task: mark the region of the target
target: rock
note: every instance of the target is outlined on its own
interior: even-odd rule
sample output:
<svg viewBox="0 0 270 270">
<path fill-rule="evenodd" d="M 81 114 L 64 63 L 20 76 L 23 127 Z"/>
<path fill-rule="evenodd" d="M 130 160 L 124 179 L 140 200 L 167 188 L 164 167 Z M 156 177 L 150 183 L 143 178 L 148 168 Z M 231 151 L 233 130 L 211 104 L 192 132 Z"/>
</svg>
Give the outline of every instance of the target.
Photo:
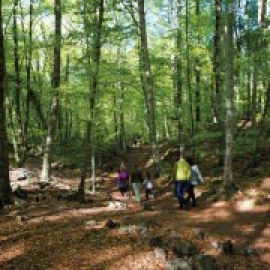
<svg viewBox="0 0 270 270">
<path fill-rule="evenodd" d="M 26 200 L 28 196 L 27 197 L 27 192 L 24 190 L 19 186 L 14 190 L 13 194 L 16 196 L 16 197 L 21 199 Z"/>
<path fill-rule="evenodd" d="M 52 163 L 51 164 L 51 168 L 57 170 L 62 170 L 64 167 L 63 163 L 57 161 Z"/>
<path fill-rule="evenodd" d="M 223 254 L 226 255 L 232 255 L 234 253 L 234 249 L 233 244 L 231 240 L 228 240 L 220 244 L 220 248 Z"/>
<path fill-rule="evenodd" d="M 86 225 L 92 227 L 96 226 L 97 224 L 98 223 L 94 220 L 90 220 L 86 222 Z"/>
<path fill-rule="evenodd" d="M 183 259 L 178 258 L 174 259 L 170 261 L 168 261 L 165 269 L 168 270 L 192 270 L 192 266 L 185 260 Z"/>
<path fill-rule="evenodd" d="M 105 226 L 110 229 L 113 229 L 118 227 L 121 225 L 117 222 L 116 222 L 111 219 L 110 219 L 106 222 Z"/>
<path fill-rule="evenodd" d="M 154 236 L 156 237 L 151 237 L 149 241 L 150 246 L 155 247 L 161 247 L 163 244 L 162 238 L 159 236 Z"/>
<path fill-rule="evenodd" d="M 17 217 L 16 215 L 16 220 L 18 223 L 22 223 L 26 221 L 26 218 L 23 216 L 18 215 Z"/>
<path fill-rule="evenodd" d="M 24 168 L 20 168 L 13 170 L 9 172 L 9 177 L 11 181 L 18 181 L 27 180 L 28 176 L 28 170 Z"/>
<path fill-rule="evenodd" d="M 152 220 L 147 220 L 143 222 L 142 225 L 143 226 L 147 228 L 148 229 L 152 229 L 156 228 L 160 226 L 156 221 Z"/>
<path fill-rule="evenodd" d="M 169 232 L 170 237 L 177 238 L 179 238 L 179 233 L 173 230 Z"/>
<path fill-rule="evenodd" d="M 143 225 L 130 225 L 128 226 L 122 226 L 119 228 L 119 232 L 123 234 L 134 233 L 138 233 L 138 232 L 142 234 L 146 234 L 147 232 L 147 227 Z"/>
<path fill-rule="evenodd" d="M 125 202 L 115 201 L 110 201 L 108 207 L 108 208 L 117 209 L 126 209 L 126 204 Z"/>
<path fill-rule="evenodd" d="M 163 249 L 161 248 L 155 248 L 154 252 L 153 253 L 154 258 L 164 261 L 166 261 L 167 256 L 167 252 Z"/>
<path fill-rule="evenodd" d="M 14 197 L 14 204 L 19 206 L 23 208 L 27 207 L 29 204 L 28 202 L 24 200 L 17 197 Z"/>
<path fill-rule="evenodd" d="M 175 255 L 179 257 L 183 256 L 188 256 L 193 255 L 197 253 L 197 247 L 194 245 L 186 241 L 182 240 L 180 240 L 180 242 L 175 245 L 173 249 Z"/>
<path fill-rule="evenodd" d="M 204 240 L 207 234 L 206 230 L 201 228 L 197 230 L 197 234 L 198 238 L 203 240 L 203 238 Z"/>
<path fill-rule="evenodd" d="M 216 242 L 212 242 L 211 245 L 212 247 L 216 249 L 220 249 L 220 243 Z"/>
<path fill-rule="evenodd" d="M 36 184 L 38 185 L 40 189 L 44 189 L 49 187 L 50 185 L 50 183 L 45 181 L 41 181 Z"/>
<path fill-rule="evenodd" d="M 214 270 L 215 268 L 215 264 L 216 262 L 214 257 L 210 255 L 200 254 L 195 259 L 195 264 L 197 268 L 195 269 L 202 270 Z"/>
<path fill-rule="evenodd" d="M 143 208 L 145 211 L 152 211 L 153 210 L 150 202 L 145 202 Z"/>
<path fill-rule="evenodd" d="M 258 257 L 259 255 L 259 254 L 258 250 L 253 247 L 246 247 L 244 250 L 244 254 L 249 257 Z"/>
</svg>

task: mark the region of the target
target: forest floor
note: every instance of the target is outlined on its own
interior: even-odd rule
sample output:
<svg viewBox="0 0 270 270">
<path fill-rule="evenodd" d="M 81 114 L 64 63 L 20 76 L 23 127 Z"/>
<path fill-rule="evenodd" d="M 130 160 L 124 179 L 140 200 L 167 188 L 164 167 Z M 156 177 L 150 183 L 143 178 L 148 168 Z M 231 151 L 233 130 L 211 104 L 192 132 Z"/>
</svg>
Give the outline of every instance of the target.
<svg viewBox="0 0 270 270">
<path fill-rule="evenodd" d="M 12 206 L 0 215 L 0 269 L 150 269 L 167 269 L 168 262 L 175 257 L 175 248 L 180 241 L 184 241 L 196 247 L 199 254 L 207 254 L 215 258 L 216 269 L 270 269 L 270 175 L 247 176 L 241 187 L 241 191 L 236 194 L 228 201 L 209 202 L 204 195 L 209 189 L 216 177 L 212 171 L 200 166 L 207 184 L 197 189 L 198 207 L 180 211 L 176 200 L 171 189 L 151 199 L 151 210 L 144 210 L 144 205 L 136 205 L 131 196 L 124 198 L 120 196 L 115 186 L 115 173 L 103 173 L 104 180 L 95 195 L 89 195 L 92 200 L 83 204 L 62 199 L 58 195 L 68 190 L 61 190 L 50 187 L 42 189 L 29 189 L 28 204 L 22 203 Z M 56 177 L 62 183 L 62 187 L 76 188 L 80 177 L 75 173 L 60 171 Z M 141 165 L 147 163 L 147 150 L 140 147 L 132 150 L 127 159 L 128 165 L 135 162 Z M 225 254 L 220 246 L 229 239 L 233 245 L 233 254 Z M 115 222 L 115 229 L 107 226 L 109 220 Z M 187 262 L 191 262 L 195 256 L 183 257 Z M 247 249 L 252 247 L 256 254 L 248 254 Z M 122 201 L 123 204 L 112 206 L 114 201 Z M 33 166 L 32 170 L 39 170 Z"/>
</svg>

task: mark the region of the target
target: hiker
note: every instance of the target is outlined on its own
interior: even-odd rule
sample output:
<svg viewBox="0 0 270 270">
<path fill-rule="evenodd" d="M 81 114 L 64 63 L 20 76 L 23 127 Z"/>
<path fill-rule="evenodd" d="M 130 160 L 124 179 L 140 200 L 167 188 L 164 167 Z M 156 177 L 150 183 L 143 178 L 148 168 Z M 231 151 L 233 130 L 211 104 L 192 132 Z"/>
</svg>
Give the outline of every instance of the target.
<svg viewBox="0 0 270 270">
<path fill-rule="evenodd" d="M 123 162 L 122 162 L 120 166 L 119 173 L 118 171 L 117 184 L 118 188 L 121 194 L 121 195 L 125 197 L 129 186 L 129 175 L 127 170 Z"/>
<path fill-rule="evenodd" d="M 131 181 L 132 187 L 135 197 L 135 201 L 138 203 L 142 202 L 141 201 L 141 189 L 143 181 L 142 173 L 137 164 L 136 164 L 133 171 L 132 170 L 131 177 Z"/>
<path fill-rule="evenodd" d="M 151 176 L 149 172 L 146 173 L 146 178 L 144 182 L 145 188 L 145 194 L 147 202 L 152 196 L 153 198 L 153 184 L 151 180 Z"/>
<path fill-rule="evenodd" d="M 190 165 L 188 163 L 184 158 L 183 148 L 181 146 L 180 151 L 180 157 L 178 161 L 174 164 L 173 172 L 173 176 L 175 196 L 177 197 L 179 204 L 180 210 L 182 210 L 184 206 L 185 201 L 184 198 L 184 192 L 188 192 L 189 182 L 191 171 Z"/>
<path fill-rule="evenodd" d="M 191 173 L 189 183 L 188 192 L 188 196 L 187 201 L 191 200 L 192 206 L 195 207 L 196 205 L 195 190 L 195 186 L 199 185 L 199 184 L 204 182 L 200 171 L 198 167 L 192 158 L 187 158 L 187 162 L 190 164 L 191 168 Z"/>
</svg>

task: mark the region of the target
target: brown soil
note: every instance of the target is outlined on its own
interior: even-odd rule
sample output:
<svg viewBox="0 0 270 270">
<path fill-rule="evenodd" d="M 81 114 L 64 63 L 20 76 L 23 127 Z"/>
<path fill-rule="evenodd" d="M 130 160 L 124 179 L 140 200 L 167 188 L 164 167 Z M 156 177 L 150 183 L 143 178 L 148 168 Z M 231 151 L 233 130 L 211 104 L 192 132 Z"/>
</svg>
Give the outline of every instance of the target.
<svg viewBox="0 0 270 270">
<path fill-rule="evenodd" d="M 115 187 L 114 174 L 107 174 L 102 187 L 98 189 L 97 195 L 92 195 L 93 203 L 80 204 L 75 202 L 59 201 L 52 191 L 44 191 L 45 199 L 39 202 L 32 202 L 27 206 L 13 206 L 5 213 L 0 216 L 0 269 L 147 269 L 165 269 L 165 265 L 162 260 L 154 258 L 153 253 L 154 248 L 149 245 L 149 239 L 154 236 L 160 236 L 163 240 L 164 244 L 163 248 L 168 250 L 169 258 L 173 257 L 172 250 L 173 244 L 179 237 L 196 245 L 201 253 L 213 255 L 217 260 L 217 269 L 270 269 L 270 192 L 270 178 L 266 176 L 256 178 L 256 183 L 262 183 L 255 188 L 245 188 L 244 192 L 236 194 L 229 202 L 221 201 L 209 203 L 204 199 L 203 190 L 197 190 L 198 198 L 199 206 L 188 210 L 179 210 L 175 199 L 171 191 L 153 199 L 151 203 L 154 211 L 144 211 L 142 206 L 135 205 L 131 197 L 121 198 Z M 118 228 L 109 229 L 104 225 L 110 218 L 124 225 L 154 224 L 146 234 L 134 233 L 122 234 Z M 235 250 L 234 255 L 223 255 L 220 250 L 214 248 L 213 243 L 221 242 L 227 240 L 232 240 Z M 127 201 L 127 209 L 113 209 L 108 207 L 104 192 L 111 194 L 112 198 Z M 141 155 L 137 148 L 126 162 L 132 165 L 132 159 L 137 161 L 141 164 L 147 162 L 146 155 Z M 258 250 L 260 256 L 248 257 L 243 254 L 244 247 L 251 246 Z M 62 181 L 71 186 L 77 186 L 79 178 L 67 178 Z M 205 239 L 198 238 L 198 229 L 205 229 L 206 235 Z M 86 225 L 89 220 L 96 220 L 96 225 L 92 226 Z M 211 181 L 206 172 L 204 175 L 207 181 Z"/>
</svg>

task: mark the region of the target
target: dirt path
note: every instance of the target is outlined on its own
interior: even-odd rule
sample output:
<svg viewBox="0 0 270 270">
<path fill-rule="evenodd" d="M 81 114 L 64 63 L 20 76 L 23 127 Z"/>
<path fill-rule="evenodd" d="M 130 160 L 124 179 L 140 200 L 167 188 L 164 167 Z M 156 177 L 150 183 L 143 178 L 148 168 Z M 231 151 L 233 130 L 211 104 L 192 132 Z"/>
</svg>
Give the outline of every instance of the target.
<svg viewBox="0 0 270 270">
<path fill-rule="evenodd" d="M 217 269 L 270 269 L 270 221 L 269 216 L 270 204 L 269 200 L 270 188 L 270 178 L 265 177 L 257 193 L 263 192 L 265 195 L 261 205 L 254 205 L 254 198 L 250 189 L 251 195 L 241 194 L 230 202 L 218 202 L 211 204 L 202 204 L 187 211 L 178 211 L 177 202 L 170 191 L 152 201 L 152 211 L 144 211 L 141 206 L 137 206 L 129 197 L 127 209 L 113 209 L 106 206 L 106 201 L 102 207 L 98 199 L 91 204 L 82 205 L 73 202 L 59 201 L 53 198 L 33 204 L 27 207 L 17 207 L 5 215 L 0 216 L 0 269 L 142 269 L 165 269 L 165 262 L 152 256 L 154 248 L 149 244 L 151 237 L 161 237 L 165 248 L 169 249 L 179 237 L 196 245 L 200 253 L 213 255 L 217 262 Z M 145 233 L 136 232 L 124 233 L 118 228 L 110 229 L 105 226 L 109 218 L 119 223 L 122 227 L 151 225 Z M 112 197 L 124 200 L 119 194 L 115 187 L 114 174 L 108 174 L 103 187 L 100 189 L 111 193 Z M 212 244 L 225 241 L 232 240 L 235 250 L 235 255 L 224 255 Z M 135 161 L 144 164 L 148 157 L 146 152 L 135 149 L 129 159 L 129 167 Z M 246 257 L 242 252 L 248 245 L 258 249 L 259 257 Z M 197 236 L 200 229 L 204 229 L 207 236 L 203 239 Z M 76 183 L 79 179 L 70 179 L 72 183 Z M 18 220 L 18 216 L 23 216 L 26 220 Z"/>
</svg>

